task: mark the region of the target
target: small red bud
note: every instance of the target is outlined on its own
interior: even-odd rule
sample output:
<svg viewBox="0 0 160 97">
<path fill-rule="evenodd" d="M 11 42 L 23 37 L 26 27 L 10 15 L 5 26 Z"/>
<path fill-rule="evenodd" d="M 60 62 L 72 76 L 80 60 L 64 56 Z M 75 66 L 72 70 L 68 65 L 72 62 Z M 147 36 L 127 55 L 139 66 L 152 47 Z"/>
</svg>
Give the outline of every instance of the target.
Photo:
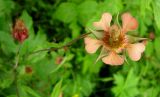
<svg viewBox="0 0 160 97">
<path fill-rule="evenodd" d="M 149 38 L 153 40 L 155 37 L 155 36 L 154 32 L 150 32 L 149 34 Z"/>
<path fill-rule="evenodd" d="M 32 67 L 28 66 L 25 67 L 25 71 L 27 74 L 31 74 L 33 72 Z"/>
<path fill-rule="evenodd" d="M 59 64 L 63 61 L 63 57 L 60 56 L 56 58 L 55 63 L 55 64 Z"/>
<path fill-rule="evenodd" d="M 28 38 L 28 31 L 23 21 L 23 20 L 18 19 L 18 21 L 17 19 L 14 27 L 12 33 L 13 38 L 21 43 L 26 39 Z"/>
</svg>

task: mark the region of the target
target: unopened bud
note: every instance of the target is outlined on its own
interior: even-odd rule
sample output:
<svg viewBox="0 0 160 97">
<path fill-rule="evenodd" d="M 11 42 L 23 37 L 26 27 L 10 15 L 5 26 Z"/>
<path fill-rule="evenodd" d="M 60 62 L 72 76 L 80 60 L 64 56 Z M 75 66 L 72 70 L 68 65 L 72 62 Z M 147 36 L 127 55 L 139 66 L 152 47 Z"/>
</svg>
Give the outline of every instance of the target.
<svg viewBox="0 0 160 97">
<path fill-rule="evenodd" d="M 153 40 L 155 37 L 155 36 L 154 32 L 150 32 L 149 34 L 149 38 Z"/>
<path fill-rule="evenodd" d="M 59 64 L 63 61 L 63 57 L 60 56 L 55 59 L 55 64 Z"/>
<path fill-rule="evenodd" d="M 25 72 L 28 74 L 32 74 L 33 70 L 32 71 L 32 67 L 28 66 L 25 67 Z"/>
<path fill-rule="evenodd" d="M 26 39 L 28 38 L 28 31 L 23 21 L 23 20 L 18 19 L 18 21 L 17 19 L 13 29 L 12 34 L 13 38 L 21 43 Z"/>
</svg>

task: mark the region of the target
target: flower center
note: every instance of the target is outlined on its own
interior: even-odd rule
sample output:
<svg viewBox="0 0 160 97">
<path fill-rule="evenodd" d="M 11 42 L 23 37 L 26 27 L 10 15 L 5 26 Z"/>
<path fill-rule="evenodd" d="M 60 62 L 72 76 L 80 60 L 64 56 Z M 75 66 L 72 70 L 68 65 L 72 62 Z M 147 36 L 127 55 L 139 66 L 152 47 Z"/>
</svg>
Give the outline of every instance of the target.
<svg viewBox="0 0 160 97">
<path fill-rule="evenodd" d="M 122 33 L 120 28 L 116 25 L 114 25 L 110 27 L 109 31 L 105 32 L 104 33 L 104 38 L 103 36 L 102 40 L 106 48 L 108 48 L 110 50 L 115 50 L 115 51 L 119 49 L 123 49 L 125 44 L 126 44 L 126 41 L 124 33 Z"/>
</svg>

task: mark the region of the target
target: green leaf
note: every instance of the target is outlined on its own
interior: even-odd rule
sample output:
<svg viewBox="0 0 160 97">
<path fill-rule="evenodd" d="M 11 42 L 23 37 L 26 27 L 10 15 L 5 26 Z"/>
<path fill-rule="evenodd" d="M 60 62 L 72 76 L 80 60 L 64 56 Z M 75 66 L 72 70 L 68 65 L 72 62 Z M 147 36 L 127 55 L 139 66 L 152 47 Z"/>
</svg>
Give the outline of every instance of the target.
<svg viewBox="0 0 160 97">
<path fill-rule="evenodd" d="M 60 80 L 55 86 L 52 92 L 50 97 L 59 97 L 60 94 L 62 90 L 61 85 L 62 87 L 62 80 Z"/>
<path fill-rule="evenodd" d="M 160 47 L 159 43 L 160 41 L 160 37 L 156 37 L 158 38 L 155 38 L 154 44 L 155 52 L 156 56 L 157 54 L 158 59 L 160 59 L 160 55 L 159 57 L 160 53 Z"/>
<path fill-rule="evenodd" d="M 17 95 L 8 95 L 10 96 L 6 96 L 9 97 L 17 97 Z"/>
<path fill-rule="evenodd" d="M 11 34 L 8 33 L 3 31 L 0 31 L 0 45 L 3 51 L 6 55 L 9 55 L 11 53 L 15 53 L 16 51 L 16 44 L 15 44 Z"/>
<path fill-rule="evenodd" d="M 105 12 L 109 12 L 113 14 L 117 14 L 117 13 L 122 11 L 123 7 L 123 4 L 121 0 L 105 0 L 103 3 L 99 4 L 99 11 L 103 12 L 101 13 Z"/>
<path fill-rule="evenodd" d="M 78 22 L 72 22 L 69 26 L 69 27 L 72 31 L 72 38 L 75 38 L 79 36 L 80 35 L 81 27 L 76 23 Z"/>
<path fill-rule="evenodd" d="M 97 2 L 95 1 L 85 1 L 79 5 L 78 8 L 78 13 L 79 11 L 78 16 L 78 21 L 84 26 L 86 26 L 86 24 L 89 20 L 93 18 L 97 10 L 98 6 Z"/>
<path fill-rule="evenodd" d="M 32 89 L 31 88 L 27 86 L 23 86 L 23 89 L 29 94 L 33 96 L 31 97 L 42 97 Z"/>
<path fill-rule="evenodd" d="M 159 30 L 160 30 L 160 17 L 159 19 L 160 15 L 159 11 L 160 7 L 160 0 L 154 0 L 153 7 L 154 16 L 155 22 Z"/>
<path fill-rule="evenodd" d="M 160 94 L 159 95 L 160 91 L 160 90 L 159 86 L 154 87 L 150 88 L 147 92 L 149 96 L 147 97 L 158 97 Z"/>
<path fill-rule="evenodd" d="M 1 11 L 0 15 L 5 13 L 9 14 L 7 13 L 11 13 L 11 11 L 15 6 L 14 2 L 11 0 L 0 0 L 0 13 Z"/>
<path fill-rule="evenodd" d="M 116 74 L 114 75 L 115 81 L 114 83 L 117 85 L 113 87 L 112 89 L 113 93 L 117 96 L 115 97 L 133 97 L 137 96 L 139 92 L 138 91 L 138 87 L 137 87 L 139 79 L 138 76 L 137 78 L 133 71 L 133 69 L 131 69 L 128 74 L 127 77 L 128 78 L 126 78 L 120 74 Z"/>
<path fill-rule="evenodd" d="M 93 88 L 95 85 L 91 80 L 89 76 L 90 75 L 84 75 L 84 76 L 77 74 L 73 80 L 67 80 L 66 86 L 64 87 L 66 87 L 64 91 L 65 94 L 66 92 L 65 96 L 66 94 L 66 97 L 71 97 L 69 96 L 73 97 L 71 96 L 76 97 L 78 97 L 76 96 L 81 97 L 90 97 L 88 96 L 92 93 L 93 89 Z"/>
<path fill-rule="evenodd" d="M 2 89 L 9 88 L 13 82 L 14 81 L 14 77 L 13 72 L 9 71 L 10 72 L 5 72 L 4 75 L 1 71 L 0 80 L 0 88 Z M 3 76 L 3 77 L 2 78 L 2 76 Z"/>
<path fill-rule="evenodd" d="M 23 56 L 27 54 L 35 51 L 38 50 L 45 48 L 47 48 L 48 44 L 46 37 L 46 35 L 44 34 L 42 29 L 40 29 L 37 33 L 37 35 L 36 36 L 32 38 L 33 37 L 29 37 L 22 45 L 21 52 L 20 50 L 20 55 Z M 28 57 L 30 60 L 30 61 L 35 62 L 44 58 L 47 52 L 41 52 L 41 55 L 40 53 L 38 57 L 37 56 L 38 54 L 34 54 Z"/>
<path fill-rule="evenodd" d="M 84 66 L 82 67 L 82 73 L 85 74 L 89 72 L 89 73 L 96 73 L 99 72 L 100 68 L 102 67 L 102 64 L 101 61 L 96 62 L 96 59 L 97 59 L 98 55 L 95 54 L 95 55 L 94 55 L 91 57 L 90 55 L 87 55 L 85 56 L 83 55 L 83 60 L 85 60 L 85 61 L 83 61 L 83 63 L 82 66 Z M 94 68 L 92 68 L 94 66 Z M 96 63 L 95 62 L 96 62 Z"/>
<path fill-rule="evenodd" d="M 139 27 L 140 31 L 139 32 L 141 36 L 146 34 L 147 31 L 147 27 L 144 21 L 146 20 L 141 17 L 138 18 L 140 18 L 139 21 Z"/>
<path fill-rule="evenodd" d="M 65 23 L 70 23 L 74 20 L 76 19 L 77 15 L 76 9 L 76 5 L 73 3 L 65 2 L 67 3 L 61 3 L 53 15 L 53 18 L 55 18 Z"/>
<path fill-rule="evenodd" d="M 154 47 L 153 42 L 149 41 L 148 40 L 146 47 L 145 53 L 147 57 L 151 57 L 153 53 L 154 49 Z"/>
<path fill-rule="evenodd" d="M 19 87 L 19 91 L 20 97 L 28 97 L 28 95 L 24 88 L 23 89 L 23 85 L 20 83 L 19 82 L 17 86 Z"/>
<path fill-rule="evenodd" d="M 25 26 L 30 30 L 32 28 L 33 24 L 32 18 L 25 9 L 22 13 L 21 17 L 20 18 L 25 22 Z"/>
</svg>

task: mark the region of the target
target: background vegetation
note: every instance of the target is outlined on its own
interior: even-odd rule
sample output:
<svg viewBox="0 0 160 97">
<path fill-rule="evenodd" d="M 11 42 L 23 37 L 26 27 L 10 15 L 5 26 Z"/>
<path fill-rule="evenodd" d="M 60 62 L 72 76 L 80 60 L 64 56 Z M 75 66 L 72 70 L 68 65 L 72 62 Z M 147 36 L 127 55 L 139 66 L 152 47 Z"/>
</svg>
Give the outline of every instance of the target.
<svg viewBox="0 0 160 97">
<path fill-rule="evenodd" d="M 64 97 L 160 97 L 160 25 L 160 0 L 0 0 L 0 97 L 17 97 L 18 93 L 20 97 L 58 97 L 61 92 Z M 26 57 L 26 55 L 34 51 L 50 47 L 57 47 L 63 45 L 79 36 L 80 35 L 87 32 L 86 27 L 92 28 L 92 22 L 99 20 L 103 12 L 110 12 L 114 17 L 118 13 L 130 12 L 139 22 L 139 27 L 137 31 L 132 34 L 142 37 L 150 38 L 146 46 L 146 50 L 139 62 L 133 62 L 128 58 L 124 65 L 118 66 L 113 66 L 105 65 L 100 61 L 95 64 L 94 63 L 99 53 L 91 55 L 87 54 L 84 48 L 83 39 L 78 41 L 69 47 L 50 52 L 43 52 L 31 55 Z M 12 37 L 11 32 L 13 24 L 17 18 L 23 19 L 29 31 L 29 37 L 21 46 L 19 63 L 16 74 L 16 79 L 15 81 L 14 63 L 15 65 L 16 54 L 19 44 Z"/>
</svg>

